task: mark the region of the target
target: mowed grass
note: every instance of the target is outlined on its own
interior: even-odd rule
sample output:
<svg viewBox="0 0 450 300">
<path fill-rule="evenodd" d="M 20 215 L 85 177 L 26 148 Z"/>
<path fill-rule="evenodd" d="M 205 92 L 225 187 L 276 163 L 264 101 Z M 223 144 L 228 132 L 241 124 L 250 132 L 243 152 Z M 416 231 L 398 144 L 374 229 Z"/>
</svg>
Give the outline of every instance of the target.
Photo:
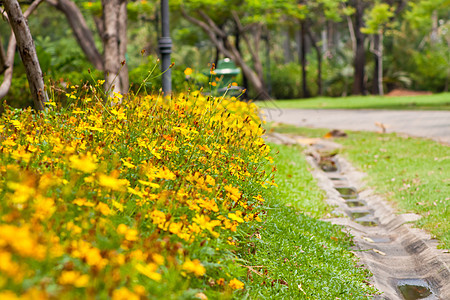
<svg viewBox="0 0 450 300">
<path fill-rule="evenodd" d="M 324 216 L 330 211 L 330 207 L 324 203 L 324 192 L 318 188 L 316 182 L 308 170 L 308 166 L 300 148 L 270 144 L 274 151 L 279 151 L 279 155 L 273 155 L 278 169 L 276 179 L 278 187 L 271 190 L 265 198 L 267 202 L 267 213 L 263 224 L 258 224 L 258 228 L 254 228 L 249 232 L 256 232 L 250 240 L 248 247 L 241 257 L 245 262 L 248 270 L 247 293 L 245 298 L 254 299 L 368 299 L 377 291 L 368 284 L 369 271 L 356 266 L 356 257 L 349 251 L 352 244 L 351 237 L 338 226 L 315 219 Z"/>
<path fill-rule="evenodd" d="M 355 132 L 347 131 L 349 137 L 334 140 L 344 146 L 342 152 L 355 166 L 369 175 L 368 184 L 375 188 L 377 192 L 385 196 L 401 213 L 410 212 L 419 214 L 423 217 L 416 222 L 417 226 L 425 229 L 441 241 L 441 248 L 450 249 L 450 152 L 449 147 L 430 140 L 401 137 L 395 134 L 383 134 L 368 132 Z M 293 126 L 284 125 L 273 129 L 279 132 L 318 137 L 322 136 L 329 130 L 323 129 L 297 128 Z"/>
<path fill-rule="evenodd" d="M 334 98 L 328 97 L 322 97 L 307 99 L 280 100 L 259 102 L 255 103 L 261 108 L 286 108 L 309 109 L 313 109 L 317 108 L 324 109 L 378 109 L 401 110 L 450 110 L 450 93 L 441 93 L 441 94 L 414 96 L 383 97 L 379 96 L 355 96 Z"/>
</svg>

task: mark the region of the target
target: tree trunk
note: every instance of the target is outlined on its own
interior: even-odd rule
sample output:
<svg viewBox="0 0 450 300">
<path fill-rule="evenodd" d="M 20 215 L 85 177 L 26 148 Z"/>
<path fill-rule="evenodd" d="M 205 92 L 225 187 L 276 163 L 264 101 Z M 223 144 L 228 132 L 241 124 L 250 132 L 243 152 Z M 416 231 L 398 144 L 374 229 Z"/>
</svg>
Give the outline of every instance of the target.
<svg viewBox="0 0 450 300">
<path fill-rule="evenodd" d="M 93 35 L 88 26 L 80 10 L 74 2 L 69 0 L 45 0 L 49 3 L 65 14 L 78 43 L 88 59 L 94 66 L 98 70 L 105 72 L 105 91 L 110 92 L 114 87 L 113 91 L 127 93 L 129 86 L 128 68 L 125 62 L 126 57 L 127 39 L 127 12 L 126 8 L 127 0 L 102 0 L 103 15 L 102 18 L 94 17 L 95 24 L 104 46 L 103 57 L 96 47 Z"/>
<path fill-rule="evenodd" d="M 439 35 L 438 30 L 439 30 L 438 17 L 438 12 L 437 10 L 433 10 L 431 18 L 432 18 L 432 29 L 430 35 L 430 40 L 431 44 L 435 44 L 437 43 L 439 39 Z"/>
<path fill-rule="evenodd" d="M 214 62 L 213 62 L 215 66 L 217 66 L 220 58 L 220 51 L 218 47 L 216 45 L 215 49 L 215 53 Z"/>
<path fill-rule="evenodd" d="M 355 30 L 356 48 L 354 60 L 354 77 L 353 94 L 358 95 L 365 94 L 365 52 L 364 43 L 365 35 L 361 32 L 361 28 L 364 26 L 363 21 L 363 17 L 364 11 L 363 7 L 362 0 L 356 0 L 355 5 L 355 24 L 354 28 Z"/>
<path fill-rule="evenodd" d="M 242 74 L 243 82 L 243 87 L 245 91 L 242 97 L 244 100 L 248 100 L 248 90 L 249 86 L 248 85 L 248 81 L 247 77 L 245 73 Z M 235 34 L 235 44 L 236 48 L 240 55 L 242 55 L 240 45 L 240 39 L 241 41 L 239 29 L 237 27 Z"/>
<path fill-rule="evenodd" d="M 374 64 L 375 62 L 374 69 L 372 89 L 372 93 L 376 95 L 384 95 L 383 86 L 383 66 L 382 62 L 383 58 L 383 41 L 382 43 L 383 35 L 381 31 L 377 34 L 373 35 L 373 40 L 372 51 L 374 55 Z"/>
<path fill-rule="evenodd" d="M 4 51 L 3 44 L 0 36 L 0 74 L 4 74 L 3 73 L 8 67 L 7 63 L 7 59 L 6 55 Z"/>
<path fill-rule="evenodd" d="M 373 35 L 372 37 L 372 41 L 371 52 L 373 53 L 374 65 L 373 73 L 372 88 L 372 94 L 377 95 L 379 94 L 379 83 L 378 85 L 379 76 L 378 72 L 379 70 L 379 66 L 378 68 L 379 61 L 378 56 L 379 58 L 379 53 L 377 52 L 379 45 L 379 39 L 378 35 Z"/>
<path fill-rule="evenodd" d="M 17 43 L 22 61 L 24 65 L 31 92 L 36 110 L 44 110 L 44 102 L 48 101 L 48 97 L 45 90 L 43 75 L 39 63 L 34 43 L 28 25 L 17 0 L 4 0 L 4 7 L 9 19 L 10 26 L 11 26 L 17 41 Z"/>
<path fill-rule="evenodd" d="M 88 27 L 86 22 L 81 12 L 75 3 L 69 0 L 46 0 L 48 3 L 64 13 L 78 43 L 85 54 L 87 58 L 93 65 L 97 70 L 103 71 L 103 59 L 96 47 L 93 35 Z"/>
<path fill-rule="evenodd" d="M 11 35 L 9 40 L 7 52 L 5 58 L 5 63 L 7 67 L 4 72 L 3 82 L 0 86 L 0 99 L 3 99 L 7 94 L 11 86 L 12 80 L 15 53 L 17 44 L 15 36 L 13 31 L 11 31 Z M 24 18 L 27 19 L 32 12 L 36 9 L 43 0 L 37 0 L 32 3 L 24 13 Z"/>
<path fill-rule="evenodd" d="M 120 0 L 119 14 L 118 19 L 118 25 L 117 23 L 119 38 L 119 55 L 120 61 L 122 65 L 119 76 L 120 80 L 120 91 L 124 94 L 128 92 L 129 88 L 129 79 L 128 66 L 126 62 L 127 44 L 127 18 L 128 20 L 127 11 L 127 0 Z"/>
<path fill-rule="evenodd" d="M 352 48 L 353 53 L 356 53 L 357 44 L 356 39 L 355 30 L 351 19 L 350 16 L 346 16 L 348 26 L 350 37 Z"/>
<path fill-rule="evenodd" d="M 323 53 L 327 56 L 329 55 L 328 50 L 329 52 L 328 44 L 329 40 L 328 39 L 328 27 L 323 29 L 322 29 L 321 33 L 322 47 L 322 53 Z M 313 46 L 314 48 L 314 45 Z"/>
<path fill-rule="evenodd" d="M 265 80 L 267 87 L 268 94 L 271 95 L 272 93 L 271 71 L 270 54 L 270 37 L 269 32 L 268 30 L 265 37 L 266 47 L 266 59 L 265 57 L 266 63 L 266 76 Z"/>
<path fill-rule="evenodd" d="M 318 86 L 318 95 L 322 96 L 323 94 L 322 81 L 322 55 L 320 47 L 319 47 L 316 39 L 312 33 L 309 27 L 308 26 L 307 31 L 308 35 L 314 48 L 316 52 L 318 64 L 317 84 Z"/>
<path fill-rule="evenodd" d="M 251 56 L 253 63 L 253 67 L 260 80 L 263 84 L 264 86 L 264 70 L 259 54 L 260 44 L 262 33 L 263 27 L 262 29 L 262 24 L 257 24 L 256 28 L 252 34 L 254 42 L 251 46 L 250 40 L 247 35 L 243 32 L 241 33 L 247 45 L 247 47 L 251 55 Z"/>
<path fill-rule="evenodd" d="M 307 62 L 306 57 L 306 26 L 305 22 L 301 21 L 300 22 L 300 43 L 301 41 L 300 50 L 300 59 L 302 71 L 301 73 L 302 77 L 302 82 L 303 98 L 309 98 L 311 95 L 308 88 L 307 81 L 307 73 L 306 66 Z"/>
<path fill-rule="evenodd" d="M 118 29 L 117 27 L 118 23 L 119 0 L 102 0 L 103 20 L 105 27 L 105 33 L 103 37 L 104 49 L 104 61 L 105 83 L 105 90 L 107 94 L 114 92 L 119 92 L 121 88 L 120 85 L 120 80 L 117 80 L 119 74 L 120 66 L 119 56 Z"/>
<path fill-rule="evenodd" d="M 6 70 L 4 72 L 4 76 L 2 84 L 0 86 L 0 99 L 3 99 L 7 94 L 11 86 L 13 73 L 14 61 L 16 46 L 16 40 L 13 32 L 11 32 L 11 35 L 8 46 L 5 63 L 7 66 Z"/>
<path fill-rule="evenodd" d="M 377 62 L 378 71 L 378 87 L 379 95 L 382 96 L 384 95 L 383 82 L 383 33 L 380 29 L 380 31 L 377 36 L 378 36 L 378 47 L 377 51 L 378 53 L 378 59 L 377 57 L 378 63 Z"/>
<path fill-rule="evenodd" d="M 293 54 L 291 50 L 291 39 L 289 30 L 284 30 L 283 33 L 284 37 L 283 44 L 284 62 L 286 64 L 291 63 L 294 59 Z"/>
</svg>

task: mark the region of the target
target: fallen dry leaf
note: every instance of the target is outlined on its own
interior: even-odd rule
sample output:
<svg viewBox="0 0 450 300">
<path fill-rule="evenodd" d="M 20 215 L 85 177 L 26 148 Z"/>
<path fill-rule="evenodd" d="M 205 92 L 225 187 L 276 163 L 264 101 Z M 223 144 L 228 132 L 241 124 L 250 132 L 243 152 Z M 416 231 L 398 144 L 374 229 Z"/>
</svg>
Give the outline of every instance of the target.
<svg viewBox="0 0 450 300">
<path fill-rule="evenodd" d="M 362 239 L 366 240 L 367 242 L 374 243 L 374 242 L 371 238 L 362 236 Z"/>
<path fill-rule="evenodd" d="M 303 294 L 307 295 L 306 294 L 306 293 L 302 288 L 302 286 L 300 282 L 298 285 L 299 290 L 303 292 Z"/>
<path fill-rule="evenodd" d="M 374 252 L 384 256 L 386 256 L 386 253 L 383 252 L 379 250 L 374 248 L 375 249 L 372 249 Z"/>
</svg>

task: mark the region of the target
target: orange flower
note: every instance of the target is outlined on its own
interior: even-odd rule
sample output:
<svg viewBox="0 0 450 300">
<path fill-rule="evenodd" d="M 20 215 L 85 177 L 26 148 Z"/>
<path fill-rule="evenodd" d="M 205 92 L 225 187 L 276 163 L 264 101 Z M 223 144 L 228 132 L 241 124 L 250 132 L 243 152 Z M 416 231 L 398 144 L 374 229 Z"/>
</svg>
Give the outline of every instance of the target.
<svg viewBox="0 0 450 300">
<path fill-rule="evenodd" d="M 193 72 L 193 70 L 192 69 L 188 67 L 188 69 L 187 67 L 184 71 L 184 73 L 186 76 L 190 76 Z"/>
<path fill-rule="evenodd" d="M 237 279 L 232 279 L 229 283 L 228 285 L 233 289 L 243 289 L 244 287 L 244 283 L 240 281 Z"/>
</svg>

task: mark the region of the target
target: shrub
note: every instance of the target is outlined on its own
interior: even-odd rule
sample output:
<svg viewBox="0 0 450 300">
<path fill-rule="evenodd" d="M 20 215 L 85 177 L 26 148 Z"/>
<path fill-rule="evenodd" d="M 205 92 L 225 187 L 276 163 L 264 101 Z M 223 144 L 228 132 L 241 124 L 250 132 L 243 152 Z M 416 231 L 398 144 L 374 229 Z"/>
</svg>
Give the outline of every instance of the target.
<svg viewBox="0 0 450 300">
<path fill-rule="evenodd" d="M 297 98 L 301 97 L 302 93 L 301 86 L 301 69 L 299 64 L 295 63 L 290 63 L 285 65 L 277 64 L 273 65 L 271 70 L 271 74 L 272 96 L 277 99 L 290 99 Z"/>
<path fill-rule="evenodd" d="M 94 297 L 120 299 L 198 297 L 226 297 L 242 288 L 243 270 L 237 266 L 235 254 L 242 224 L 259 221 L 263 191 L 272 183 L 264 170 L 270 149 L 261 138 L 261 129 L 254 105 L 230 100 L 206 99 L 198 93 L 182 94 L 170 100 L 155 96 L 123 98 L 118 94 L 110 101 L 123 102 L 112 107 L 104 107 L 96 90 L 82 97 L 75 91 L 68 96 L 73 102 L 70 109 L 53 108 L 60 105 L 51 101 L 46 112 L 33 113 L 32 109 L 20 110 L 7 109 L 0 120 L 0 299 L 15 295 L 31 299 L 43 298 L 80 299 Z"/>
</svg>

